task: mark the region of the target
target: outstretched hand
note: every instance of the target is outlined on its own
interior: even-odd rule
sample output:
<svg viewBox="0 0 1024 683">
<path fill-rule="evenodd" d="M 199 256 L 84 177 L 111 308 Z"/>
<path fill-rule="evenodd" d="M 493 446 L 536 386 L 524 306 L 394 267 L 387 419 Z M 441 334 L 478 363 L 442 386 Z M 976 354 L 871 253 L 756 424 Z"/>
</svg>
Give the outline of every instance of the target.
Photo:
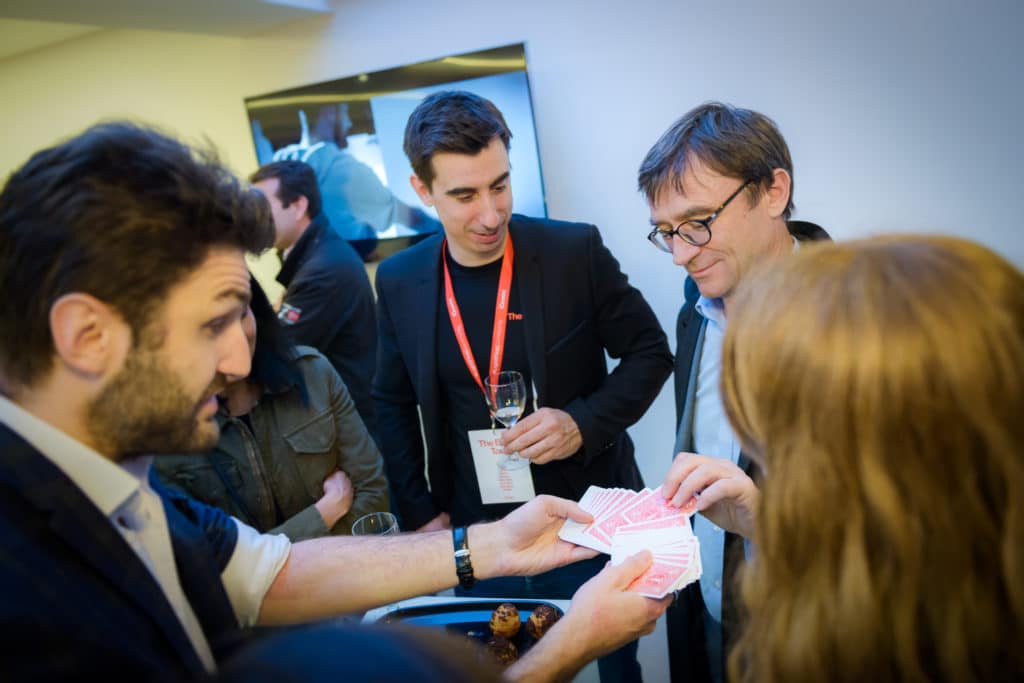
<svg viewBox="0 0 1024 683">
<path fill-rule="evenodd" d="M 677 455 L 662 485 L 662 495 L 678 507 L 697 495 L 697 511 L 722 528 L 750 539 L 753 533 L 755 512 L 760 498 L 760 493 L 755 483 L 743 470 L 729 460 L 682 452 Z"/>
<path fill-rule="evenodd" d="M 588 662 L 653 631 L 657 621 L 674 599 L 672 594 L 660 599 L 648 598 L 626 590 L 630 584 L 652 565 L 653 557 L 649 551 L 644 551 L 615 566 L 610 564 L 576 591 L 569 610 L 532 649 L 529 653 L 506 671 L 505 680 L 539 681 L 569 680 Z"/>
<path fill-rule="evenodd" d="M 586 524 L 593 520 L 592 516 L 581 508 L 575 502 L 547 495 L 540 495 L 518 508 L 498 522 L 475 525 L 469 528 L 469 547 L 473 549 L 474 565 L 477 557 L 486 558 L 487 564 L 479 567 L 481 576 L 500 576 L 533 575 L 561 566 L 596 556 L 596 551 L 558 539 L 558 533 L 567 518 Z M 477 548 L 485 549 L 478 553 Z"/>
<path fill-rule="evenodd" d="M 592 657 L 599 657 L 630 641 L 652 632 L 657 620 L 674 599 L 671 594 L 658 600 L 625 590 L 652 565 L 653 555 L 647 550 L 628 558 L 617 566 L 609 564 L 598 574 L 582 586 L 573 597 L 569 615 L 588 625 L 578 624 L 575 628 L 587 628 L 590 634 L 587 639 L 590 645 Z"/>
</svg>

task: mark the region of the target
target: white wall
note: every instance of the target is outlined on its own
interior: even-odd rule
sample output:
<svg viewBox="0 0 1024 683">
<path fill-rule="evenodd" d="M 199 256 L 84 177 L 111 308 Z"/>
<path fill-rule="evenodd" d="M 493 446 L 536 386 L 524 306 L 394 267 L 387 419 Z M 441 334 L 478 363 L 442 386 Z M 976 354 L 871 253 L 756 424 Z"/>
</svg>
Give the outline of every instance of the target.
<svg viewBox="0 0 1024 683">
<path fill-rule="evenodd" d="M 241 39 L 146 31 L 104 30 L 0 61 L 0 90 L 3 94 L 0 117 L 0 177 L 5 177 L 35 151 L 100 120 L 110 118 L 130 118 L 154 122 L 174 134 L 195 142 L 204 134 L 217 143 L 227 162 L 243 170 L 253 163 L 252 144 L 222 145 L 221 140 L 235 136 L 244 142 L 247 124 L 244 104 L 239 97 L 242 76 Z"/>
<path fill-rule="evenodd" d="M 239 39 L 137 31 L 104 31 L 1 62 L 0 173 L 5 176 L 33 151 L 102 117 L 133 115 L 161 124 L 191 139 L 206 133 L 238 172 L 247 174 L 255 164 L 241 98 L 247 95 L 525 40 L 549 210 L 553 217 L 595 222 L 636 286 L 646 294 L 671 337 L 683 274 L 645 242 L 647 210 L 634 188 L 636 167 L 651 144 L 676 117 L 703 100 L 718 99 L 763 111 L 777 120 L 794 153 L 797 217 L 821 223 L 840 239 L 889 229 L 941 231 L 979 239 L 1024 267 L 1020 217 L 1024 212 L 1019 169 L 1024 153 L 1019 116 L 1024 107 L 1024 53 L 1018 33 L 1024 24 L 1024 5 L 1016 0 L 859 0 L 694 1 L 526 0 L 495 6 L 464 0 L 338 0 L 333 18 L 298 22 L 262 36 Z M 670 459 L 674 419 L 670 381 L 649 413 L 632 431 L 647 482 L 658 483 Z"/>
<path fill-rule="evenodd" d="M 189 142 L 202 145 L 212 141 L 224 162 L 242 175 L 254 169 L 255 159 L 242 95 L 246 73 L 241 55 L 242 38 L 149 31 L 100 30 L 59 44 L 0 60 L 0 178 L 4 179 L 36 151 L 104 119 L 129 119 L 150 123 Z M 279 263 L 269 254 L 252 265 L 272 296 L 280 290 L 272 280 Z"/>
</svg>

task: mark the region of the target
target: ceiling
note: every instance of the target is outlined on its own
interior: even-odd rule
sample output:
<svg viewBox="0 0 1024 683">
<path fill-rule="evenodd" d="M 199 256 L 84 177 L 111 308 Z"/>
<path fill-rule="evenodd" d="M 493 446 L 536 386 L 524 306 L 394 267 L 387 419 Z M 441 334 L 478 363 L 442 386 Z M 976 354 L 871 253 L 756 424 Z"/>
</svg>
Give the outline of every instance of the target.
<svg viewBox="0 0 1024 683">
<path fill-rule="evenodd" d="M 234 36 L 245 36 L 268 30 L 285 23 L 333 12 L 329 0 L 1 0 L 0 5 L 0 60 L 105 28 L 124 28 Z"/>
</svg>

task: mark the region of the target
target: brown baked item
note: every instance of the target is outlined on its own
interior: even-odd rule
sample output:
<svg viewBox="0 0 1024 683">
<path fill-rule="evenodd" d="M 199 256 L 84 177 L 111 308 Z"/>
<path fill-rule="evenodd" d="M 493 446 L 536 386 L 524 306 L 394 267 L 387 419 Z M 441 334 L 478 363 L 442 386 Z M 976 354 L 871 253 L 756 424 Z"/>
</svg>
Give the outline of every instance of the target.
<svg viewBox="0 0 1024 683">
<path fill-rule="evenodd" d="M 521 626 L 521 618 L 517 608 L 512 603 L 501 603 L 492 613 L 490 621 L 490 627 L 493 634 L 499 636 L 509 639 L 514 638 L 517 634 Z"/>
<path fill-rule="evenodd" d="M 487 641 L 487 648 L 502 666 L 506 666 L 514 662 L 518 659 L 518 650 L 513 642 L 506 638 L 498 635 L 494 635 Z"/>
<path fill-rule="evenodd" d="M 531 614 L 526 624 L 526 631 L 533 639 L 540 639 L 560 617 L 557 612 L 552 606 L 541 604 Z"/>
</svg>

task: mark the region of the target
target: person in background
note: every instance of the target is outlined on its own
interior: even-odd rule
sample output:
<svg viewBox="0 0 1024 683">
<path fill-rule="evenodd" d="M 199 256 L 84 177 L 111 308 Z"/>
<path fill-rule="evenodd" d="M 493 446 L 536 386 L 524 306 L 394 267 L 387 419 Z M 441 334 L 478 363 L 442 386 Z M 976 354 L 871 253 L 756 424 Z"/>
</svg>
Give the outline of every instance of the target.
<svg viewBox="0 0 1024 683">
<path fill-rule="evenodd" d="M 728 665 L 732 680 L 765 683 L 777 681 L 1024 681 L 1024 490 L 1024 274 L 997 254 L 975 243 L 950 237 L 904 235 L 809 247 L 742 286 L 734 299 L 723 349 L 722 384 L 725 409 L 745 450 L 766 472 L 760 489 L 735 464 L 694 454 L 680 454 L 666 478 L 662 491 L 680 504 L 697 493 L 702 514 L 755 542 L 755 559 L 742 577 L 742 597 L 749 615 Z"/>
<path fill-rule="evenodd" d="M 275 227 L 275 245 L 283 263 L 276 279 L 286 288 L 279 315 L 295 343 L 314 347 L 326 356 L 345 383 L 367 428 L 375 436 L 375 417 L 370 391 L 375 365 L 376 343 L 376 327 L 373 292 L 362 260 L 352 247 L 336 233 L 322 209 L 320 192 L 313 168 L 299 161 L 281 161 L 262 166 L 250 176 L 250 182 L 270 201 Z"/>
<path fill-rule="evenodd" d="M 254 278 L 249 278 L 252 297 L 249 313 L 243 323 L 253 357 L 250 375 L 227 385 L 220 395 L 220 408 L 216 418 L 221 431 L 217 447 L 204 454 L 165 455 L 155 461 L 155 468 L 166 483 L 203 502 L 222 509 L 261 532 L 283 533 L 294 541 L 331 534 L 349 534 L 354 520 L 371 512 L 389 510 L 383 459 L 361 420 L 344 382 L 321 354 L 308 346 L 292 347 L 267 298 Z"/>
<path fill-rule="evenodd" d="M 812 223 L 789 220 L 793 209 L 793 166 L 788 147 L 775 123 L 761 113 L 710 102 L 691 110 L 670 126 L 645 156 L 638 173 L 638 185 L 648 202 L 652 227 L 646 236 L 655 247 L 671 255 L 675 264 L 686 269 L 684 300 L 677 319 L 675 367 L 676 437 L 674 453 L 693 450 L 737 465 L 753 475 L 756 467 L 743 451 L 725 418 L 719 394 L 722 337 L 727 328 L 730 304 L 737 288 L 756 265 L 788 256 L 806 242 L 828 239 L 827 233 Z M 732 577 L 746 559 L 742 540 L 699 515 L 694 517 L 694 531 L 700 542 L 703 571 L 700 581 L 685 588 L 667 618 L 671 679 L 680 682 L 723 681 L 725 659 L 737 628 L 736 596 L 731 592 Z"/>
<path fill-rule="evenodd" d="M 393 194 L 373 169 L 353 152 L 349 143 L 349 135 L 353 127 L 348 102 L 323 104 L 317 111 L 315 122 L 311 129 L 304 109 L 297 112 L 300 125 L 299 141 L 285 146 L 272 153 L 272 161 L 295 160 L 309 164 L 315 171 L 322 199 L 323 212 L 342 238 L 349 242 L 365 261 L 377 260 L 376 248 L 379 238 L 411 233 L 416 234 L 435 232 L 441 229 L 440 223 L 421 209 L 409 206 Z"/>
<path fill-rule="evenodd" d="M 418 207 L 409 206 L 399 199 L 381 181 L 371 167 L 361 161 L 349 150 L 348 137 L 353 125 L 348 109 L 348 102 L 321 106 L 311 133 L 311 147 L 303 153 L 303 160 L 315 169 L 323 195 L 340 195 L 337 201 L 344 202 L 358 221 L 369 226 L 377 237 L 397 225 L 405 226 L 411 233 L 438 232 L 441 228 L 440 223 Z"/>
</svg>

